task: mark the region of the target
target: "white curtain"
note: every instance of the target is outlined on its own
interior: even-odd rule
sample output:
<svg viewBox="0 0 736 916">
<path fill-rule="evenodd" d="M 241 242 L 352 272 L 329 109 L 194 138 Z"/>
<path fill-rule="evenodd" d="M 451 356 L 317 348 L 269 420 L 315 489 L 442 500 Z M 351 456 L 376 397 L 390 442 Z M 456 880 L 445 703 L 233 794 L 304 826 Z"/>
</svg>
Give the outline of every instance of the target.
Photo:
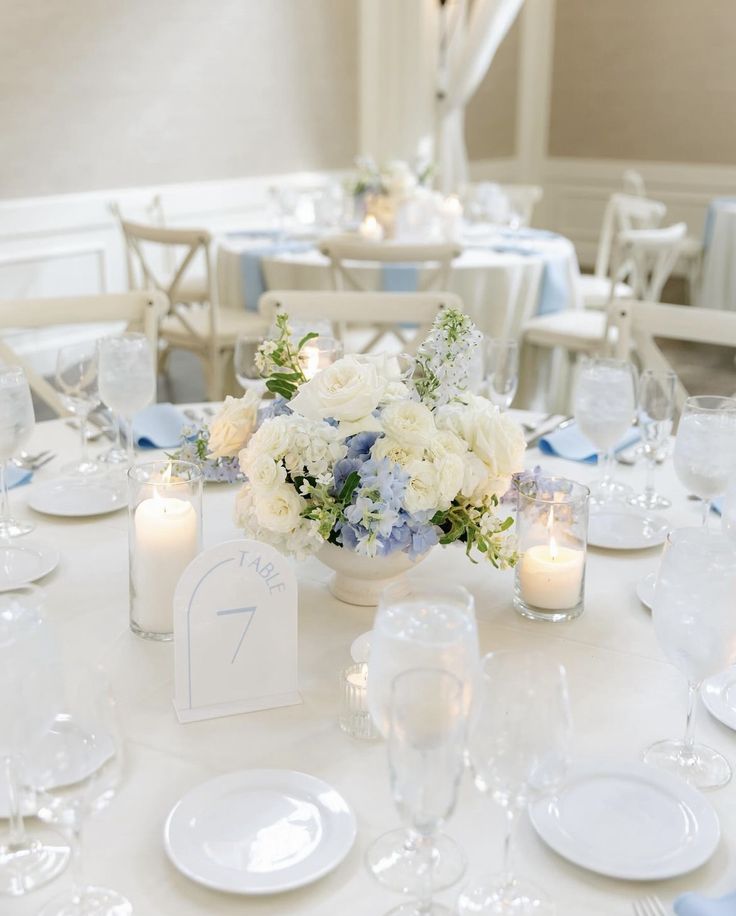
<svg viewBox="0 0 736 916">
<path fill-rule="evenodd" d="M 448 30 L 451 34 L 447 50 L 446 72 L 439 88 L 443 95 L 439 104 L 438 149 L 442 189 L 445 193 L 460 190 L 468 179 L 468 167 L 464 133 L 464 117 L 465 107 L 486 74 L 498 48 L 512 25 L 524 0 L 476 0 L 467 16 L 467 0 L 459 0 L 456 7 L 450 10 Z"/>
</svg>

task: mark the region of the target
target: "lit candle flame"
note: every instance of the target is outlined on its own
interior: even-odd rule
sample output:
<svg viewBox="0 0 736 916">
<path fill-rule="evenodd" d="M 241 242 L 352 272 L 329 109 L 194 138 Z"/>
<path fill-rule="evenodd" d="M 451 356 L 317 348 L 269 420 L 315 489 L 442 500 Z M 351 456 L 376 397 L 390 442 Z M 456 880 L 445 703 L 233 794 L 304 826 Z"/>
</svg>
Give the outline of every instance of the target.
<svg viewBox="0 0 736 916">
<path fill-rule="evenodd" d="M 312 347 L 306 346 L 302 352 L 303 360 L 303 371 L 305 378 L 309 381 L 317 372 L 319 368 L 320 353 L 318 347 Z"/>
</svg>

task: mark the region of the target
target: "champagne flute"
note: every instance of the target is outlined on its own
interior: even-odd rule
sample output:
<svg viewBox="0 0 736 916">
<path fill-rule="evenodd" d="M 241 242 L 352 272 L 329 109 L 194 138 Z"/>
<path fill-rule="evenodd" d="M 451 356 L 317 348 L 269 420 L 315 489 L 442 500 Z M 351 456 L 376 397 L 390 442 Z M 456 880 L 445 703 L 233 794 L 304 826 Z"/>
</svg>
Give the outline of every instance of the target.
<svg viewBox="0 0 736 916">
<path fill-rule="evenodd" d="M 56 369 L 56 381 L 64 406 L 79 419 L 81 446 L 80 461 L 63 467 L 64 472 L 83 477 L 93 475 L 100 471 L 99 465 L 90 459 L 88 451 L 87 434 L 87 421 L 92 410 L 99 405 L 98 386 L 98 356 L 96 343 L 90 341 L 63 346 L 58 350 Z"/>
<path fill-rule="evenodd" d="M 39 916 L 129 916 L 133 911 L 130 902 L 116 891 L 87 884 L 83 878 L 82 855 L 82 828 L 88 816 L 108 805 L 116 793 L 122 775 L 122 743 L 118 727 L 114 700 L 104 674 L 99 670 L 82 666 L 68 671 L 64 690 L 59 702 L 60 709 L 47 731 L 28 751 L 28 780 L 36 794 L 39 817 L 49 823 L 58 825 L 66 831 L 72 850 L 72 888 L 50 902 L 40 911 Z"/>
<path fill-rule="evenodd" d="M 702 499 L 702 524 L 707 527 L 713 499 L 724 494 L 727 490 L 729 479 L 736 466 L 736 399 L 718 396 L 700 396 L 687 398 L 681 415 L 675 440 L 674 463 L 676 473 L 683 486 Z"/>
<path fill-rule="evenodd" d="M 437 832 L 453 812 L 456 804 L 459 783 L 463 772 L 466 718 L 463 697 L 463 684 L 454 674 L 431 668 L 405 671 L 394 679 L 391 689 L 388 759 L 393 799 L 402 818 L 407 824 L 424 866 L 419 875 L 416 903 L 408 903 L 391 910 L 391 916 L 451 916 L 453 910 L 432 902 L 433 889 L 432 874 L 434 861 L 437 855 L 436 842 Z"/>
<path fill-rule="evenodd" d="M 521 652 L 503 651 L 485 656 L 482 665 L 482 674 L 468 728 L 468 758 L 476 787 L 504 808 L 507 822 L 502 873 L 464 889 L 458 900 L 458 912 L 463 916 L 482 914 L 490 916 L 540 916 L 554 910 L 544 894 L 532 883 L 515 875 L 512 859 L 513 829 L 519 815 L 534 798 L 557 791 L 569 769 L 572 726 L 565 669 L 547 655 L 539 652 Z"/>
<path fill-rule="evenodd" d="M 4 540 L 29 533 L 35 527 L 31 524 L 14 519 L 10 514 L 7 481 L 8 462 L 28 440 L 35 424 L 35 417 L 29 385 L 23 370 L 17 367 L 5 367 L 0 370 L 0 539 Z"/>
<path fill-rule="evenodd" d="M 662 559 L 656 585 L 652 612 L 656 637 L 668 660 L 686 676 L 688 684 L 688 707 L 684 740 L 668 739 L 653 744 L 643 755 L 646 762 L 674 773 L 699 789 L 717 788 L 726 784 L 732 776 L 730 764 L 720 753 L 709 747 L 695 743 L 694 733 L 695 713 L 700 686 L 705 679 L 725 669 L 736 661 L 736 616 L 733 611 L 736 592 L 736 546 L 725 532 L 700 528 L 683 528 L 672 533 L 668 548 Z"/>
<path fill-rule="evenodd" d="M 408 594 L 404 583 L 386 588 L 381 597 L 374 624 L 368 668 L 368 708 L 380 732 L 385 736 L 389 734 L 392 683 L 399 674 L 414 668 L 431 668 L 448 671 L 456 676 L 463 685 L 463 701 L 465 712 L 469 709 L 478 672 L 479 650 L 473 598 L 467 590 L 459 586 L 424 588 L 415 585 Z M 383 885 L 402 893 L 417 893 L 424 887 L 426 863 L 420 846 L 411 832 L 398 828 L 373 842 L 366 856 L 367 867 Z M 431 887 L 435 891 L 454 885 L 464 871 L 466 863 L 464 854 L 453 840 L 441 833 L 434 842 L 436 853 L 432 863 Z"/>
<path fill-rule="evenodd" d="M 594 445 L 598 451 L 598 463 L 601 468 L 601 478 L 591 486 L 591 500 L 602 504 L 628 495 L 631 488 L 613 481 L 614 459 L 614 447 L 628 430 L 634 420 L 636 408 L 636 374 L 633 365 L 628 362 L 595 357 L 584 364 L 577 381 L 574 402 L 574 412 L 576 423 L 581 431 Z"/>
<path fill-rule="evenodd" d="M 489 399 L 496 405 L 503 409 L 508 409 L 513 401 L 518 385 L 519 348 L 517 341 L 505 339 L 489 339 L 486 343 L 486 368 L 485 372 L 488 388 Z"/>
<path fill-rule="evenodd" d="M 644 493 L 630 498 L 629 503 L 645 509 L 667 508 L 671 505 L 671 501 L 657 493 L 654 486 L 654 476 L 657 460 L 657 454 L 671 433 L 674 414 L 677 377 L 675 373 L 670 371 L 659 372 L 652 370 L 645 370 L 639 378 L 637 409 L 638 425 L 642 432 L 644 454 L 646 463 L 646 480 Z"/>
<path fill-rule="evenodd" d="M 125 462 L 129 467 L 135 463 L 135 446 L 133 430 L 133 415 L 152 402 L 156 393 L 156 378 L 153 352 L 146 336 L 139 333 L 125 333 L 119 336 L 104 338 L 99 341 L 99 394 L 103 403 L 118 414 L 118 437 L 122 423 L 126 424 L 126 437 L 127 451 L 123 453 L 118 439 L 118 455 L 108 455 L 108 461 Z"/>
</svg>

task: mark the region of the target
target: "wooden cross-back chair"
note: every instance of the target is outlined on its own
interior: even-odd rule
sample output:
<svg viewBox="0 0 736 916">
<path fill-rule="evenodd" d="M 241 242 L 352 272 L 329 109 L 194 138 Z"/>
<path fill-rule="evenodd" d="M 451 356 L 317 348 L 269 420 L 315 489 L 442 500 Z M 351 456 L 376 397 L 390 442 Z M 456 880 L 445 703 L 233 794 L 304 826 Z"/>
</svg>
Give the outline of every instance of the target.
<svg viewBox="0 0 736 916">
<path fill-rule="evenodd" d="M 168 304 L 165 294 L 157 291 L 145 291 L 116 294 L 105 294 L 81 296 L 8 300 L 0 300 L 0 335 L 3 330 L 47 328 L 53 325 L 91 324 L 125 322 L 128 329 L 142 331 L 147 337 L 155 354 L 157 350 L 159 321 L 166 312 Z M 18 366 L 24 370 L 31 389 L 60 416 L 68 414 L 55 388 L 14 351 L 6 339 L 0 336 L 0 359 L 8 365 Z"/>
<path fill-rule="evenodd" d="M 687 230 L 685 222 L 663 228 L 622 230 L 617 237 L 616 249 L 613 257 L 611 270 L 613 281 L 624 278 L 631 286 L 634 298 L 654 302 L 660 301 L 664 285 L 670 276 L 680 253 Z M 625 265 L 621 270 L 618 266 L 619 263 Z"/>
</svg>

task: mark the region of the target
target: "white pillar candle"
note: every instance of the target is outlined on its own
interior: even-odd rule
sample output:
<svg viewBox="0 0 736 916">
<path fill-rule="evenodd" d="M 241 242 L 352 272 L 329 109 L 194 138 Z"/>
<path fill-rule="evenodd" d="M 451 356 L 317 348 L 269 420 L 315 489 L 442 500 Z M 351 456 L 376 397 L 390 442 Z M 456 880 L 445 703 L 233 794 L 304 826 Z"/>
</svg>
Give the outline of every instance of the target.
<svg viewBox="0 0 736 916">
<path fill-rule="evenodd" d="M 134 595 L 135 621 L 143 632 L 167 634 L 173 632 L 173 598 L 175 589 L 182 572 L 199 551 L 197 515 L 193 506 L 184 499 L 156 496 L 142 501 L 135 510 L 134 523 L 134 548 L 132 557 L 131 583 Z"/>
<path fill-rule="evenodd" d="M 584 570 L 584 554 L 582 550 L 557 546 L 554 538 L 550 538 L 549 544 L 532 546 L 525 551 L 520 561 L 519 574 L 519 584 L 523 599 L 528 604 L 538 608 L 550 610 L 562 610 L 573 608 L 580 600 Z"/>
<path fill-rule="evenodd" d="M 383 229 L 374 215 L 368 214 L 359 226 L 359 233 L 366 241 L 383 241 Z"/>
</svg>

